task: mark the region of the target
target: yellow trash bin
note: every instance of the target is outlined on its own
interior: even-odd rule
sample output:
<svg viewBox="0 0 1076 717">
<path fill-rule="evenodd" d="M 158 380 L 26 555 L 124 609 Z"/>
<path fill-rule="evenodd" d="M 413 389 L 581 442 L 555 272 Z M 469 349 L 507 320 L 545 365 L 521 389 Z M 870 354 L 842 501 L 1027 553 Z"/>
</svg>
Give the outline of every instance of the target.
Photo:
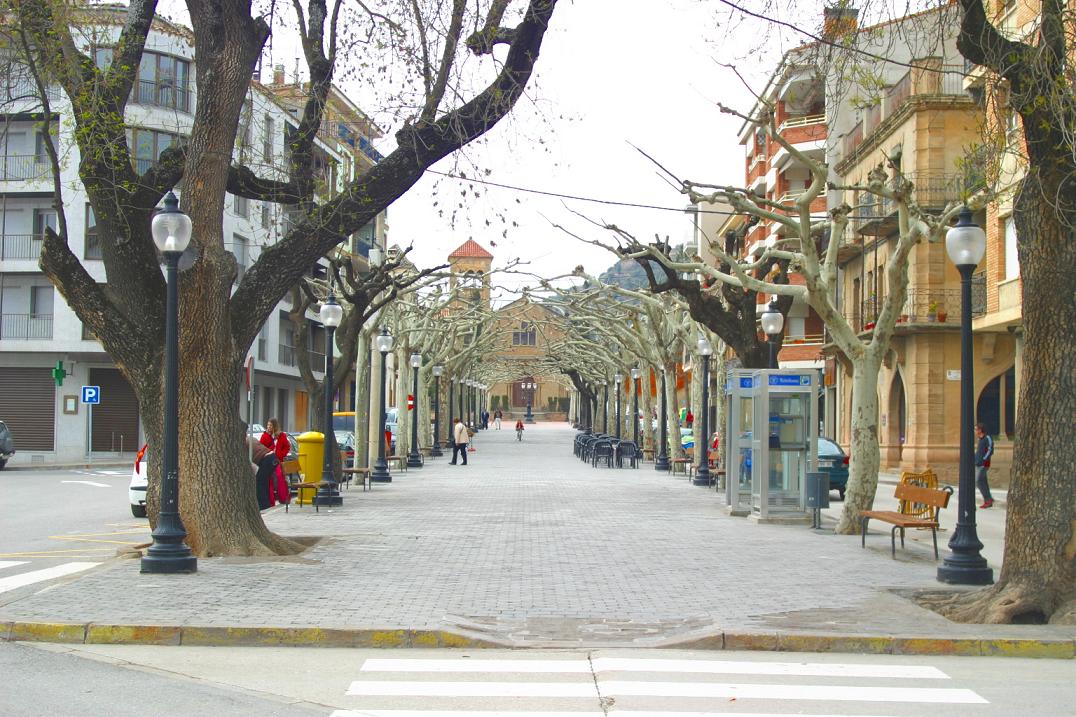
<svg viewBox="0 0 1076 717">
<path fill-rule="evenodd" d="M 322 477 L 324 454 L 324 433 L 310 431 L 299 435 L 296 439 L 299 445 L 298 459 L 305 483 L 320 483 Z M 310 504 L 316 492 L 315 488 L 301 488 L 298 493 L 297 499 L 300 504 Z"/>
</svg>

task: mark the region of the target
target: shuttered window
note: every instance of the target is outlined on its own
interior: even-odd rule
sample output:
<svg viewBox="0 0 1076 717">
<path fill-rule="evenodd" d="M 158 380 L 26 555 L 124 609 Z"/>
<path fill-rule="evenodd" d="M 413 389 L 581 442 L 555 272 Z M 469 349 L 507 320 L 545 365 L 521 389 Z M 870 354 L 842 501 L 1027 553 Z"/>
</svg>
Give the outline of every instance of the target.
<svg viewBox="0 0 1076 717">
<path fill-rule="evenodd" d="M 41 451 L 53 451 L 55 436 L 55 384 L 49 368 L 0 367 L 0 419 L 6 423 L 14 439 L 16 452 Z"/>
</svg>

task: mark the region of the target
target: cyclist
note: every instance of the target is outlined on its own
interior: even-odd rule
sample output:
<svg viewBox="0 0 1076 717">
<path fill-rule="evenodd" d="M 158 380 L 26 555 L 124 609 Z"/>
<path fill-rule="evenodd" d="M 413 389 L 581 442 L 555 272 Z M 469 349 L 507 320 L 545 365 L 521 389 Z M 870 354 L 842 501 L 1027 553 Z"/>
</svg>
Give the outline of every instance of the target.
<svg viewBox="0 0 1076 717">
<path fill-rule="evenodd" d="M 524 425 L 522 420 L 517 420 L 515 428 L 517 435 L 517 440 L 521 442 L 524 429 Z"/>
</svg>

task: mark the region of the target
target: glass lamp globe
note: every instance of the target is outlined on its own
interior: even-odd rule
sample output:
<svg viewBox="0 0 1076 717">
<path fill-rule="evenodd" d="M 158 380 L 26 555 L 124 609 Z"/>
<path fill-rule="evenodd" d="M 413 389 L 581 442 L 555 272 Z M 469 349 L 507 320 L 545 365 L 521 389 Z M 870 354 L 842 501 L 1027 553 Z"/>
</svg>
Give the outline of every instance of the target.
<svg viewBox="0 0 1076 717">
<path fill-rule="evenodd" d="M 385 354 L 391 351 L 393 346 L 394 341 L 387 327 L 381 329 L 381 334 L 377 336 L 375 340 L 376 348 L 380 353 Z"/>
<path fill-rule="evenodd" d="M 709 356 L 713 354 L 713 350 L 709 341 L 705 338 L 699 338 L 697 342 L 697 350 L 700 356 Z"/>
<path fill-rule="evenodd" d="M 432 367 L 432 373 L 435 377 L 439 377 L 443 375 L 444 366 L 440 365 L 436 365 Z"/>
<path fill-rule="evenodd" d="M 764 333 L 770 336 L 775 336 L 780 334 L 783 328 L 784 322 L 784 317 L 777 308 L 776 304 L 772 302 L 767 305 L 767 309 L 761 314 L 760 320 Z"/>
<path fill-rule="evenodd" d="M 339 326 L 341 322 L 343 312 L 342 307 L 338 304 L 334 295 L 331 292 L 329 296 L 322 305 L 319 312 L 321 321 L 324 326 L 334 328 Z"/>
<path fill-rule="evenodd" d="M 169 191 L 164 199 L 164 208 L 155 214 L 151 221 L 151 232 L 154 242 L 160 252 L 181 253 L 185 251 L 189 243 L 192 231 L 192 223 L 190 218 L 179 209 L 178 200 L 173 192 Z"/>
<path fill-rule="evenodd" d="M 631 376 L 633 380 L 637 380 L 640 377 L 641 373 L 640 369 L 634 366 L 630 371 Z"/>
<path fill-rule="evenodd" d="M 977 266 L 984 256 L 987 238 L 985 232 L 973 221 L 971 211 L 965 206 L 960 212 L 957 224 L 952 227 L 947 231 L 945 241 L 947 254 L 956 266 Z"/>
<path fill-rule="evenodd" d="M 415 352 L 410 355 L 410 365 L 414 368 L 419 368 L 422 363 L 422 358 L 420 354 Z"/>
</svg>

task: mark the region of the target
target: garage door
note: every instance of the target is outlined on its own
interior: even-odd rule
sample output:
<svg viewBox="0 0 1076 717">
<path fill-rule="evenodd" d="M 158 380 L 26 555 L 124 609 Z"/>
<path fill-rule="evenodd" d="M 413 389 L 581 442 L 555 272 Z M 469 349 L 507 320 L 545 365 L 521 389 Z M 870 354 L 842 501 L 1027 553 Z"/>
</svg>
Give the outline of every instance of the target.
<svg viewBox="0 0 1076 717">
<path fill-rule="evenodd" d="M 118 369 L 106 368 L 91 368 L 89 372 L 91 385 L 101 386 L 101 402 L 93 407 L 92 416 L 93 452 L 133 452 L 139 449 L 139 414 L 137 401 L 133 390 Z"/>
<path fill-rule="evenodd" d="M 50 368 L 26 368 L 2 367 L 0 371 L 0 419 L 6 423 L 14 438 L 16 451 L 54 451 L 55 403 L 55 385 Z"/>
</svg>

